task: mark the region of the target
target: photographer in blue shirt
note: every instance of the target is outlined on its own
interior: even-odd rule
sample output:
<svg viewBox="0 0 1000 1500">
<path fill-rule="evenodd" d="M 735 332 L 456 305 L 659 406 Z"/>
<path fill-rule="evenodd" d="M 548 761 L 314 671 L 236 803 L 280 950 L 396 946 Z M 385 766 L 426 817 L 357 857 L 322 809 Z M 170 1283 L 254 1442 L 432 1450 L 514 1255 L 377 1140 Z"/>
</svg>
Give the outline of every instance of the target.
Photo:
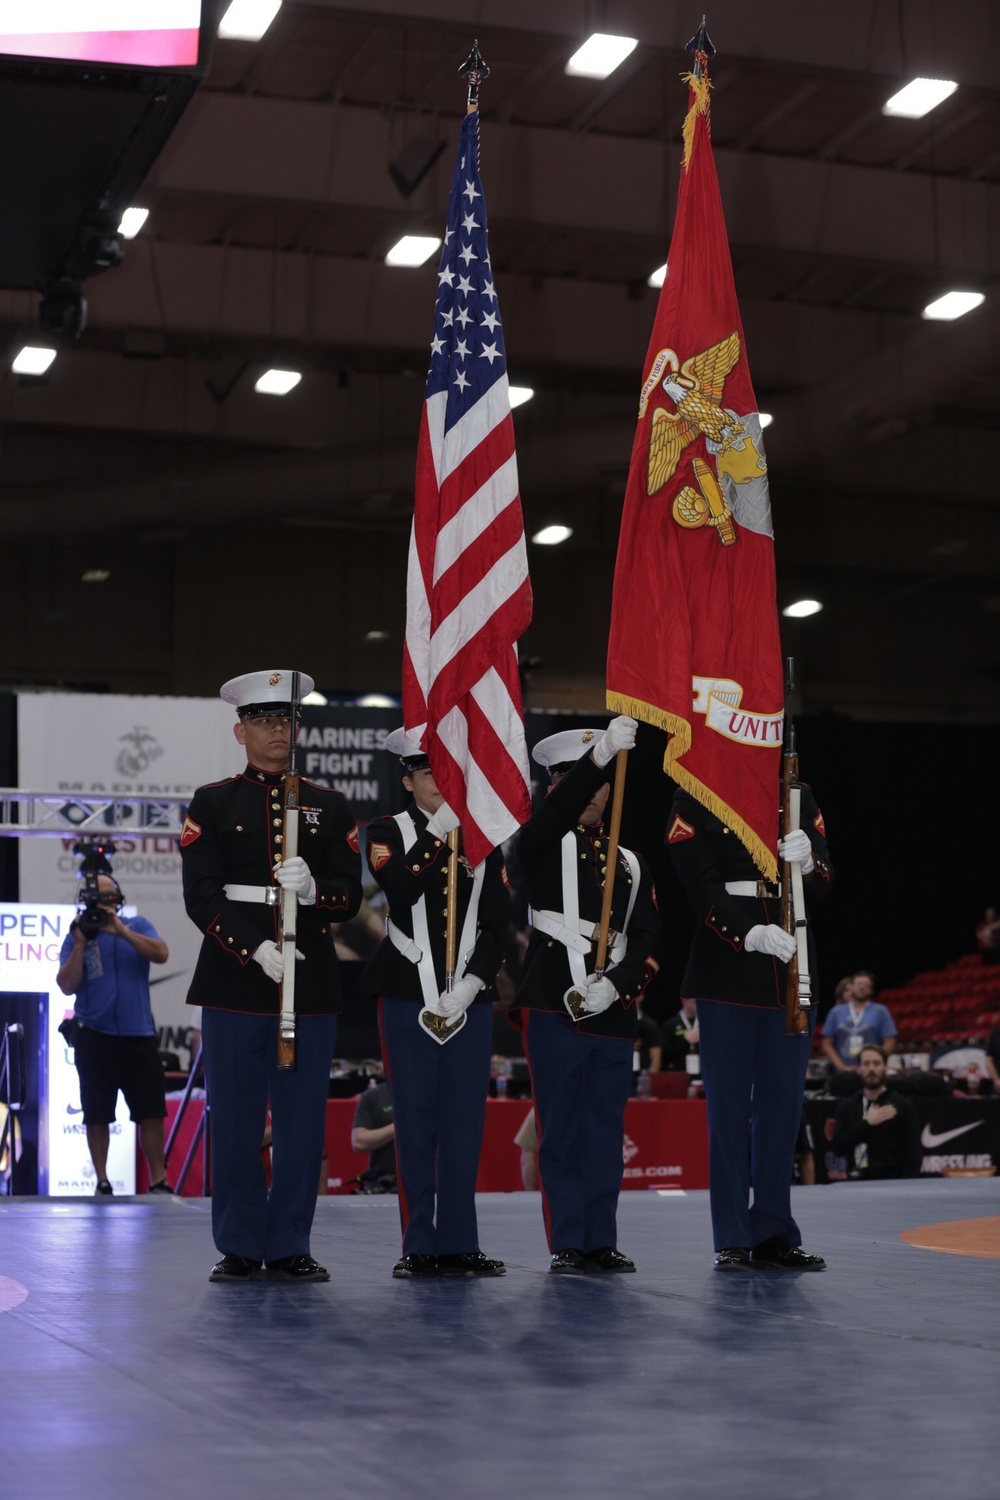
<svg viewBox="0 0 1000 1500">
<path fill-rule="evenodd" d="M 98 875 L 101 926 L 91 939 L 75 919 L 61 949 L 57 984 L 64 994 L 75 997 L 74 1017 L 70 1025 L 89 1150 L 97 1176 L 96 1196 L 111 1196 L 114 1190 L 107 1177 L 107 1158 L 119 1089 L 124 1095 L 133 1121 L 138 1123 L 141 1145 L 149 1167 L 150 1192 L 171 1193 L 165 1179 L 164 1146 L 165 1091 L 151 1008 L 149 982 L 150 963 L 166 963 L 169 949 L 150 922 L 141 917 L 121 918 L 122 892 L 111 875 Z"/>
</svg>

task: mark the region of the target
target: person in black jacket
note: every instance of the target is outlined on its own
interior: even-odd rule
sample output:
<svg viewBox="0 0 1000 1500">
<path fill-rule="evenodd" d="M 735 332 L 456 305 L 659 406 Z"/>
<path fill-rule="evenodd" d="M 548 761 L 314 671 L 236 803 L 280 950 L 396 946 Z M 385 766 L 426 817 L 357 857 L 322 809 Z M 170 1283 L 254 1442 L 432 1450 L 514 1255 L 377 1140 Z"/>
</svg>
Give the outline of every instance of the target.
<svg viewBox="0 0 1000 1500">
<path fill-rule="evenodd" d="M 457 975 L 452 993 L 445 994 L 446 889 L 449 851 L 446 839 L 459 821 L 436 786 L 426 753 L 400 729 L 386 738 L 386 749 L 401 756 L 404 786 L 413 798 L 404 813 L 373 819 L 367 829 L 367 855 L 372 874 L 388 898 L 387 936 L 362 975 L 362 989 L 379 997 L 379 1021 L 386 1075 L 392 1095 L 403 1252 L 391 1274 L 399 1279 L 443 1275 L 501 1276 L 504 1264 L 480 1252 L 474 1195 L 489 1085 L 493 1015 L 490 993 L 501 963 L 510 914 L 507 875 L 501 850 L 495 848 L 476 869 L 459 857 Z M 423 1010 L 453 1022 L 464 1015 L 462 1028 L 442 1042 L 420 1021 Z"/>
<path fill-rule="evenodd" d="M 608 866 L 608 842 L 602 822 L 616 753 L 635 744 L 636 721 L 621 715 L 605 730 L 571 730 L 549 737 L 534 747 L 533 759 L 548 770 L 552 783 L 549 793 L 517 836 L 516 851 L 524 889 L 531 906 L 532 931 L 511 1018 L 522 1025 L 538 1124 L 538 1161 L 552 1273 L 634 1272 L 634 1263 L 617 1249 L 617 1206 L 623 1171 L 624 1116 L 631 1086 L 633 1045 L 637 1032 L 635 1002 L 659 968 L 662 942 L 654 888 L 644 860 L 627 849 L 618 849 L 607 969 L 601 978 L 595 974 L 595 949 Z M 585 1015 L 573 1020 L 564 998 L 571 989 L 585 995 Z"/>
<path fill-rule="evenodd" d="M 340 986 L 332 925 L 356 914 L 362 897 L 358 828 L 341 793 L 300 781 L 299 857 L 283 859 L 283 779 L 290 760 L 291 672 L 248 673 L 223 685 L 221 696 L 237 708 L 236 738 L 247 750 L 248 763 L 243 773 L 198 789 L 191 800 L 180 838 L 185 907 L 204 935 L 187 1003 L 202 1007 L 203 1048 L 212 1116 L 213 1184 L 213 1235 L 222 1257 L 209 1278 L 218 1282 L 254 1279 L 264 1262 L 271 1278 L 300 1281 L 329 1280 L 328 1272 L 309 1255 L 309 1241 L 324 1143 L 329 1067 L 335 1043 Z M 296 1068 L 292 1071 L 277 1070 L 277 1030 L 282 959 L 278 943 L 280 890 L 295 890 L 299 902 L 295 1002 L 297 1017 Z M 273 1131 L 272 1184 L 268 1192 L 260 1153 L 269 1101 Z M 311 691 L 312 679 L 302 675 L 301 692 Z"/>
<path fill-rule="evenodd" d="M 765 884 L 747 850 L 734 831 L 683 789 L 673 799 L 666 841 L 697 921 L 681 994 L 697 1000 L 700 1062 L 708 1107 L 710 1198 L 717 1271 L 738 1271 L 752 1268 L 822 1271 L 826 1262 L 801 1250 L 801 1233 L 791 1213 L 790 1188 L 812 1030 L 794 1038 L 785 1034 L 785 977 L 796 941 L 780 927 L 780 891 Z M 801 829 L 778 843 L 779 857 L 801 865 L 807 897 L 824 897 L 833 876 L 822 816 L 809 787 L 802 786 Z M 816 974 L 815 955 L 810 934 L 810 972 Z"/>
<path fill-rule="evenodd" d="M 861 1051 L 857 1062 L 863 1090 L 837 1103 L 831 1151 L 848 1159 L 848 1176 L 854 1179 L 885 1179 L 911 1177 L 919 1174 L 921 1162 L 920 1128 L 917 1115 L 911 1101 L 886 1086 L 887 1063 L 885 1050 L 874 1044 L 866 1044 Z"/>
</svg>

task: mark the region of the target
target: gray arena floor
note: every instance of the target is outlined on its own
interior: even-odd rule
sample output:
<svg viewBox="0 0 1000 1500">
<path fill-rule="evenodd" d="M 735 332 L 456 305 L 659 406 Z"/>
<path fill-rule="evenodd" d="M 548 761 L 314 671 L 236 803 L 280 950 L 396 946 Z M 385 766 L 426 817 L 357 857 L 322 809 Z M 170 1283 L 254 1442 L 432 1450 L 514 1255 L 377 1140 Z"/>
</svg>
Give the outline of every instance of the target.
<svg viewBox="0 0 1000 1500">
<path fill-rule="evenodd" d="M 501 1281 L 406 1283 L 388 1277 L 399 1243 L 395 1199 L 321 1199 L 312 1249 L 334 1274 L 330 1285 L 209 1285 L 213 1258 L 208 1204 L 198 1200 L 0 1200 L 0 1351 L 0 1494 L 7 1500 L 163 1500 L 167 1497 L 470 1500 L 598 1500 L 653 1496 L 807 1500 L 890 1493 L 911 1500 L 989 1500 L 1000 1493 L 1000 1262 L 915 1249 L 897 1238 L 905 1228 L 1000 1213 L 997 1181 L 950 1181 L 796 1189 L 795 1206 L 809 1248 L 823 1252 L 831 1267 L 825 1275 L 712 1274 L 707 1195 L 623 1194 L 620 1245 L 640 1263 L 636 1277 L 548 1278 L 537 1196 L 480 1198 L 481 1242 L 510 1267 Z"/>
</svg>

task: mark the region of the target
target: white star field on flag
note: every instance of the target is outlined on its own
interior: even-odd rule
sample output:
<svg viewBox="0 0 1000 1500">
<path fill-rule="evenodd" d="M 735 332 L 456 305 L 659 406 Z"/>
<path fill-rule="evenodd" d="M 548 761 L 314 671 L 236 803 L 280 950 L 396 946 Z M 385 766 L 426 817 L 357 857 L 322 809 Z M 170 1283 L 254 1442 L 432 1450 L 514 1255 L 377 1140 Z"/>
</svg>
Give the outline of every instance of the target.
<svg viewBox="0 0 1000 1500">
<path fill-rule="evenodd" d="M 486 217 L 483 207 L 478 160 L 478 131 L 469 130 L 465 137 L 465 151 L 459 156 L 450 196 L 447 226 L 437 277 L 439 287 L 426 397 L 447 389 L 446 431 L 507 371 L 488 249 Z"/>
</svg>

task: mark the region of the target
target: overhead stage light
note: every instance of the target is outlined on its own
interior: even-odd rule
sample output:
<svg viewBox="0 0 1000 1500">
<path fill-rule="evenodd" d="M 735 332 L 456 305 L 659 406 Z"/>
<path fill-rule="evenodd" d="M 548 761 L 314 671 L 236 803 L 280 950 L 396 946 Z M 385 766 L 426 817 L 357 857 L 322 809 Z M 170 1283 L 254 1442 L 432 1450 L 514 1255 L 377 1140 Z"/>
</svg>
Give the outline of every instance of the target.
<svg viewBox="0 0 1000 1500">
<path fill-rule="evenodd" d="M 773 421 L 773 414 L 761 411 L 758 414 L 759 423 L 762 430 L 770 425 Z"/>
<path fill-rule="evenodd" d="M 367 631 L 364 638 L 366 642 L 376 643 L 383 642 L 389 639 L 389 632 L 382 629 L 372 629 Z"/>
<path fill-rule="evenodd" d="M 47 372 L 56 357 L 56 350 L 48 347 L 32 346 L 24 346 L 15 357 L 11 367 L 13 372 L 20 375 L 40 376 Z"/>
<path fill-rule="evenodd" d="M 301 372 L 290 370 L 273 368 L 264 372 L 256 381 L 254 389 L 260 393 L 281 396 L 286 395 L 299 384 L 302 378 Z"/>
<path fill-rule="evenodd" d="M 882 111 L 884 115 L 908 118 L 921 118 L 955 92 L 958 86 L 956 82 L 924 78 L 916 78 L 890 98 L 883 106 Z"/>
<path fill-rule="evenodd" d="M 300 700 L 302 706 L 325 706 L 329 703 L 326 696 L 316 690 L 312 690 Z"/>
<path fill-rule="evenodd" d="M 653 271 L 647 281 L 647 286 L 658 289 L 663 287 L 667 275 L 668 267 L 666 263 Z"/>
<path fill-rule="evenodd" d="M 562 543 L 572 535 L 572 528 L 561 524 L 550 524 L 534 534 L 531 540 L 536 544 L 549 546 Z"/>
<path fill-rule="evenodd" d="M 441 244 L 440 238 L 435 236 L 403 235 L 385 255 L 385 264 L 392 266 L 418 267 L 422 265 L 431 257 Z"/>
<path fill-rule="evenodd" d="M 535 393 L 533 388 L 524 386 L 511 385 L 509 388 L 509 395 L 510 405 L 512 409 L 517 407 L 532 399 Z"/>
<path fill-rule="evenodd" d="M 105 583 L 110 577 L 110 570 L 101 568 L 92 568 L 85 571 L 81 576 L 81 581 L 85 583 Z"/>
<path fill-rule="evenodd" d="M 632 52 L 637 45 L 637 38 L 599 33 L 593 33 L 564 66 L 566 75 L 602 79 L 610 75 Z"/>
<path fill-rule="evenodd" d="M 221 38 L 254 41 L 260 40 L 281 8 L 282 0 L 233 0 L 219 22 L 218 34 Z"/>
<path fill-rule="evenodd" d="M 922 312 L 922 317 L 927 320 L 939 320 L 946 321 L 953 320 L 979 307 L 985 300 L 984 294 L 978 292 L 950 291 L 926 306 Z"/>
<path fill-rule="evenodd" d="M 149 216 L 149 210 L 138 206 L 132 206 L 125 210 L 117 231 L 127 240 L 135 238 L 142 228 Z"/>
<path fill-rule="evenodd" d="M 784 616 L 792 618 L 805 618 L 817 614 L 823 609 L 823 605 L 820 601 L 813 599 L 803 599 L 791 603 L 781 611 Z"/>
<path fill-rule="evenodd" d="M 376 692 L 363 695 L 357 699 L 357 706 L 368 708 L 392 708 L 398 706 L 398 699 Z"/>
</svg>

